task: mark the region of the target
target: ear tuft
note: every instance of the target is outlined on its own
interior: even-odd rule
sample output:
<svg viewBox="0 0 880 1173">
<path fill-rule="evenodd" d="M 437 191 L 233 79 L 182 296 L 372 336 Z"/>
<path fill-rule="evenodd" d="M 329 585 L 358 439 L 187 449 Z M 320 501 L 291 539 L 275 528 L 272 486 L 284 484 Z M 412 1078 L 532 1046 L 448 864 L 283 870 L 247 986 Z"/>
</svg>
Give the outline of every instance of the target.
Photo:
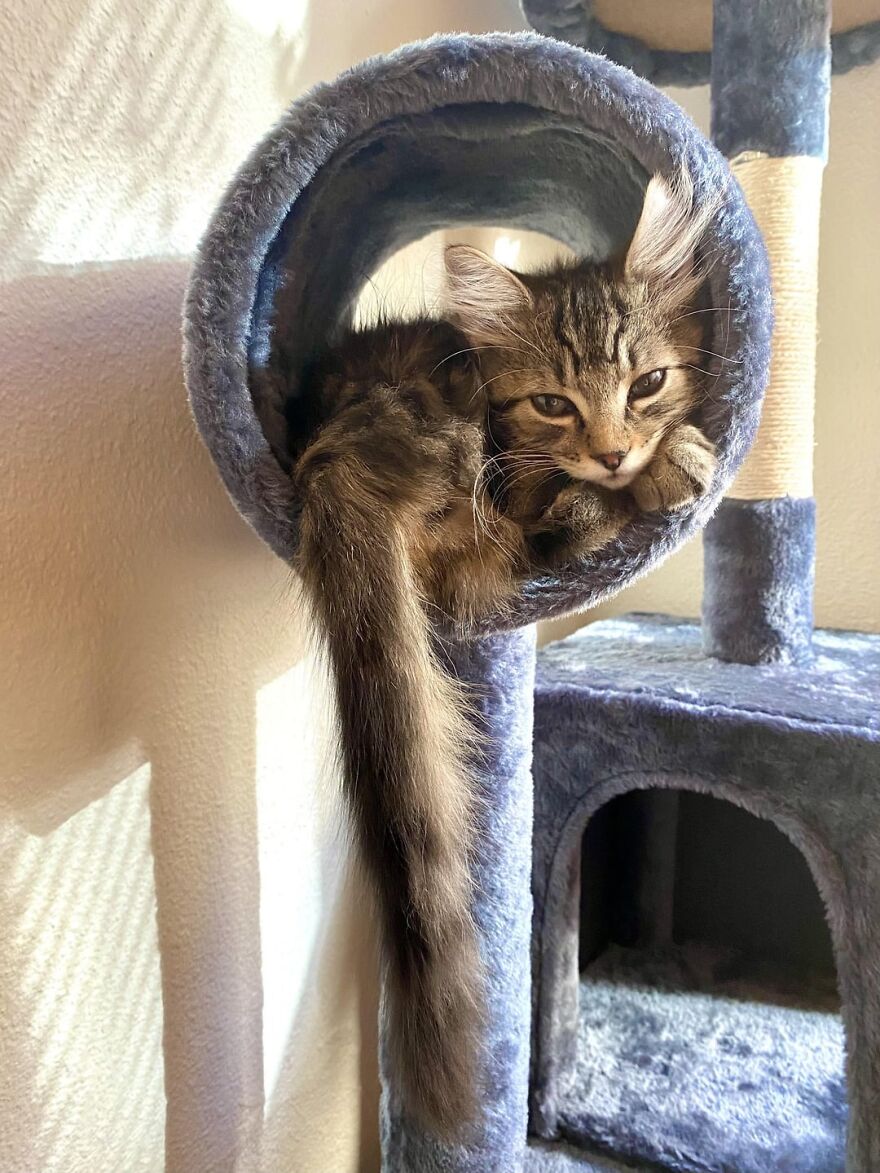
<svg viewBox="0 0 880 1173">
<path fill-rule="evenodd" d="M 513 272 L 478 249 L 465 245 L 449 245 L 445 251 L 446 291 L 446 312 L 471 340 L 478 344 L 492 344 L 509 336 L 509 322 L 531 306 L 531 296 L 524 282 Z"/>
<path fill-rule="evenodd" d="M 624 278 L 633 281 L 645 281 L 683 302 L 693 295 L 705 275 L 697 271 L 696 251 L 720 201 L 720 197 L 703 202 L 700 207 L 695 207 L 693 183 L 688 171 L 683 166 L 672 179 L 655 174 L 648 183 L 640 217 L 624 261 Z"/>
</svg>

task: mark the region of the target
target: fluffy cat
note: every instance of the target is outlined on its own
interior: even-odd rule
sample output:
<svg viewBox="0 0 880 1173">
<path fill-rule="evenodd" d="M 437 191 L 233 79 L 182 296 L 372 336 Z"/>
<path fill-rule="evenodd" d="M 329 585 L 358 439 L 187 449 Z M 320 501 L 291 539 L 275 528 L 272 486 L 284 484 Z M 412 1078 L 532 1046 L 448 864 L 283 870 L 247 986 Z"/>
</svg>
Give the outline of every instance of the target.
<svg viewBox="0 0 880 1173">
<path fill-rule="evenodd" d="M 638 510 L 677 510 L 707 489 L 714 470 L 713 447 L 698 428 L 705 314 L 697 302 L 703 280 L 697 250 L 712 208 L 695 209 L 688 177 L 650 180 L 635 235 L 621 258 L 609 263 L 565 263 L 539 275 L 515 274 L 476 250 L 456 245 L 446 251 L 447 289 L 444 319 L 388 323 L 349 334 L 313 364 L 302 393 L 289 407 L 290 425 L 302 428 L 302 404 L 308 405 L 308 436 L 290 445 L 294 476 L 304 508 L 297 568 L 315 609 L 335 677 L 344 786 L 358 845 L 380 908 L 392 1058 L 405 1109 L 440 1136 L 461 1136 L 477 1110 L 482 991 L 481 963 L 470 911 L 469 857 L 475 813 L 468 766 L 476 751 L 464 695 L 439 662 L 431 630 L 436 619 L 465 633 L 474 619 L 500 612 L 530 576 L 594 552 L 613 541 Z"/>
</svg>

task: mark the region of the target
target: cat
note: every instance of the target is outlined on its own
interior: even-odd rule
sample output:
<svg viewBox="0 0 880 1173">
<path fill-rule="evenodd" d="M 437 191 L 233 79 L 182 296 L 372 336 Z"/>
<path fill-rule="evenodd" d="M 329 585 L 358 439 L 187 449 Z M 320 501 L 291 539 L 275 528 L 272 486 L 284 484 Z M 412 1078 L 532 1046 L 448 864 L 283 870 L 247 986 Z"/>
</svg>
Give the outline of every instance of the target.
<svg viewBox="0 0 880 1173">
<path fill-rule="evenodd" d="M 302 435 L 303 410 L 308 411 L 308 433 L 291 442 L 292 475 L 303 507 L 297 566 L 329 653 L 338 704 L 341 766 L 356 839 L 380 910 L 391 1060 L 404 1109 L 440 1137 L 464 1136 L 477 1111 L 483 976 L 471 909 L 469 862 L 476 816 L 468 766 L 479 752 L 462 689 L 442 667 L 433 637 L 434 623 L 466 634 L 477 620 L 502 613 L 529 577 L 606 548 L 639 511 L 678 510 L 707 490 L 715 468 L 714 448 L 698 426 L 706 386 L 701 367 L 706 316 L 698 301 L 705 278 L 697 250 L 713 208 L 696 208 L 688 175 L 650 180 L 637 226 L 623 255 L 610 263 L 566 262 L 537 275 L 517 274 L 467 245 L 447 248 L 445 306 L 440 318 L 385 323 L 350 332 L 310 366 L 300 395 L 287 404 L 292 436 Z"/>
</svg>

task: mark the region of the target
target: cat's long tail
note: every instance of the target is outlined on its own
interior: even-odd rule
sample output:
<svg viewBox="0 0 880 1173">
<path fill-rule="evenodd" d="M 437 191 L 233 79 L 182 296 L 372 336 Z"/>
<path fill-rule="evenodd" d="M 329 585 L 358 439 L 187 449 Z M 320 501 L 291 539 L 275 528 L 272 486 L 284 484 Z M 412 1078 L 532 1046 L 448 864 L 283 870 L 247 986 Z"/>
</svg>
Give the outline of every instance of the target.
<svg viewBox="0 0 880 1173">
<path fill-rule="evenodd" d="M 425 609 L 417 594 L 405 537 L 406 518 L 384 498 L 378 485 L 370 492 L 370 473 L 358 460 L 341 457 L 314 471 L 310 476 L 301 531 L 301 571 L 327 643 L 336 685 L 344 785 L 361 856 L 379 901 L 391 1061 L 405 1110 L 440 1136 L 456 1137 L 474 1116 L 477 1097 L 482 982 L 478 947 L 470 909 L 469 855 L 475 813 L 466 763 L 474 742 L 460 690 L 435 659 Z"/>
</svg>

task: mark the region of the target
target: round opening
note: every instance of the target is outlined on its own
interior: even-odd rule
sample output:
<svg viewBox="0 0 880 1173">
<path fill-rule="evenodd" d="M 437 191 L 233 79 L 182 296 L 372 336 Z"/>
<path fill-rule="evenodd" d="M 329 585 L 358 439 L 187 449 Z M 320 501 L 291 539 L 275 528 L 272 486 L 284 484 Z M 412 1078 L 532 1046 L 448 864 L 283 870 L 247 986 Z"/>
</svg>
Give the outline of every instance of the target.
<svg viewBox="0 0 880 1173">
<path fill-rule="evenodd" d="M 245 164 L 211 223 L 189 288 L 185 325 L 187 380 L 198 425 L 240 510 L 278 554 L 289 561 L 296 551 L 299 507 L 284 460 L 288 426 L 297 427 L 297 412 L 282 413 L 281 404 L 296 397 L 305 364 L 353 314 L 360 291 L 388 256 L 434 231 L 459 226 L 497 225 L 543 233 L 585 256 L 606 256 L 625 243 L 635 226 L 649 175 L 687 164 L 699 195 L 724 187 L 724 200 L 706 245 L 713 257 L 710 296 L 720 312 L 711 349 L 726 357 L 704 414 L 703 427 L 718 447 L 719 467 L 713 490 L 695 505 L 672 516 L 641 518 L 628 527 L 616 556 L 585 558 L 556 577 L 531 584 L 505 616 L 488 619 L 485 630 L 513 627 L 594 604 L 681 543 L 707 517 L 735 470 L 754 431 L 767 362 L 771 322 L 766 262 L 757 232 L 736 186 L 727 184 L 725 164 L 672 102 L 626 71 L 577 49 L 530 35 L 441 38 L 365 64 L 296 103 Z"/>
<path fill-rule="evenodd" d="M 279 375 L 257 407 L 264 429 L 271 429 L 275 394 L 296 394 L 298 374 L 313 352 L 332 340 L 335 329 L 349 322 L 356 300 L 374 272 L 391 254 L 434 231 L 460 225 L 502 225 L 539 232 L 558 240 L 582 256 L 605 257 L 625 242 L 634 230 L 648 176 L 630 154 L 575 120 L 517 103 L 479 103 L 441 108 L 422 115 L 384 121 L 337 152 L 300 195 L 267 253 L 254 308 L 249 350 L 250 378 L 258 384 L 265 370 Z"/>
</svg>

